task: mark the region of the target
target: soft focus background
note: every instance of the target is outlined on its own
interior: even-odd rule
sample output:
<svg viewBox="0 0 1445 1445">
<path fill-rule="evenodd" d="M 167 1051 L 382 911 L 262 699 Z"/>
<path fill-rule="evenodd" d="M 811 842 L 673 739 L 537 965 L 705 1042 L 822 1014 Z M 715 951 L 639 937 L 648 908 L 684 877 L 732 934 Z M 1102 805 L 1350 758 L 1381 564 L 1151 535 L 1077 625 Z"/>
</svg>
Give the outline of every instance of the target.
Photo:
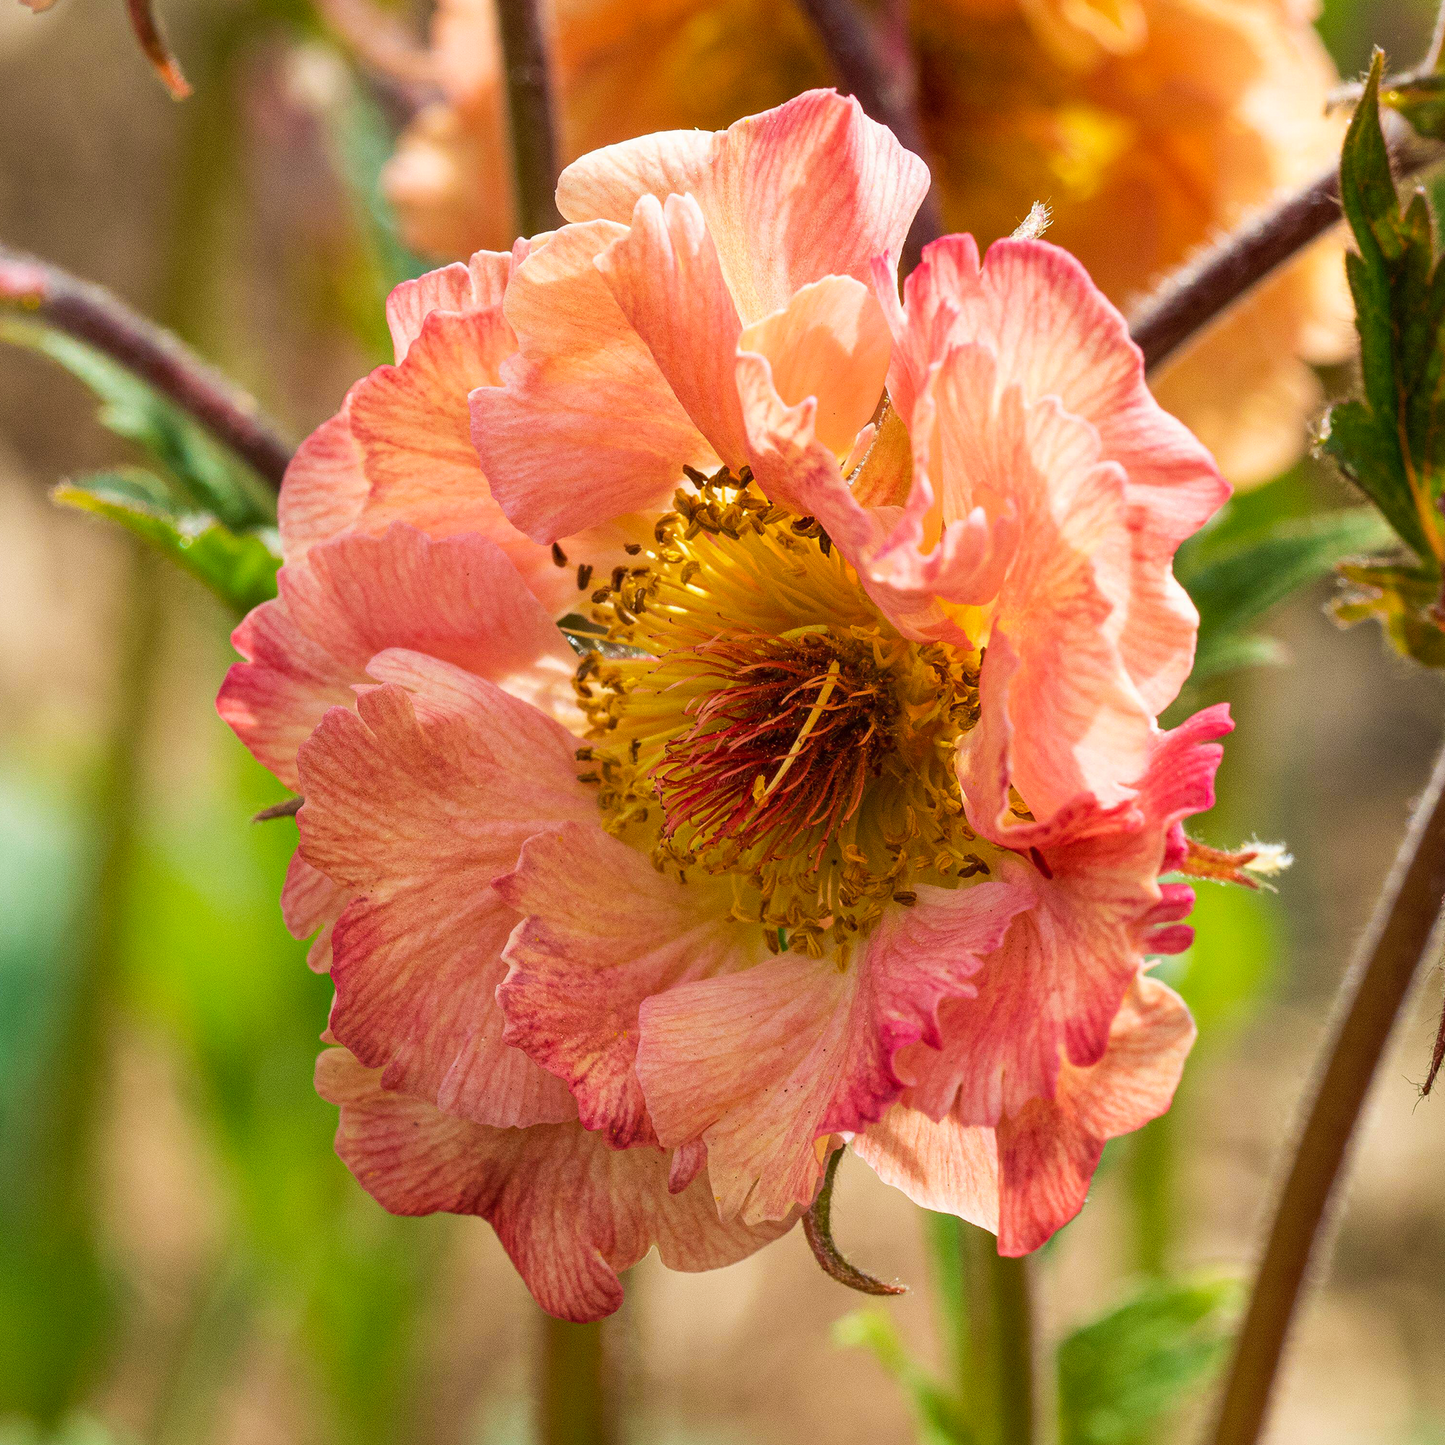
<svg viewBox="0 0 1445 1445">
<path fill-rule="evenodd" d="M 227 619 L 207 593 L 99 525 L 53 509 L 46 492 L 59 478 L 124 456 L 79 385 L 39 356 L 0 347 L 0 1441 L 211 1443 L 525 1442 L 536 1312 L 487 1227 L 474 1220 L 393 1221 L 356 1188 L 330 1150 L 334 1112 L 313 1095 L 310 1074 L 329 994 L 282 929 L 275 902 L 294 827 L 246 821 L 280 793 L 216 718 L 211 701 L 229 659 Z M 388 121 L 323 47 L 296 43 L 313 25 L 289 0 L 173 0 L 165 17 L 199 95 L 182 107 L 169 101 L 135 55 L 119 0 L 65 0 L 43 18 L 0 0 L 0 237 L 114 287 L 238 375 L 298 437 L 332 411 L 351 381 L 380 358 L 384 253 L 338 175 L 369 175 L 385 153 Z M 1321 590 L 1271 616 L 1287 665 L 1228 680 L 1238 718 L 1207 839 L 1286 838 L 1298 861 L 1274 897 L 1206 892 L 1182 982 L 1204 1031 L 1173 1115 L 1108 1156 L 1088 1209 L 1050 1248 L 1044 1267 L 1050 1328 L 1063 1331 L 1103 1309 L 1142 1271 L 1243 1265 L 1346 958 L 1382 879 L 1442 728 L 1442 684 L 1388 655 L 1373 628 L 1339 633 L 1321 613 Z M 1443 982 L 1434 973 L 1382 1071 L 1323 1287 L 1307 1308 L 1270 1440 L 1316 1444 L 1439 1445 L 1445 1434 L 1445 1098 L 1416 1104 Z M 861 1302 L 820 1275 L 798 1233 L 741 1265 L 700 1278 L 639 1266 L 617 1332 L 635 1441 L 900 1443 L 915 1438 L 903 1397 L 872 1356 L 838 1342 L 832 1325 Z M 844 1164 L 835 1212 L 841 1241 L 865 1267 L 924 1286 L 929 1269 L 922 1216 L 858 1165 Z M 1421 51 L 1431 20 L 1422 0 L 1331 0 L 1320 27 L 1344 74 L 1360 69 L 1374 40 L 1404 61 Z M 886 1307 L 904 1341 L 926 1359 L 937 1352 L 926 1288 Z M 1344 494 L 1308 466 L 1281 489 L 1287 505 Z"/>
</svg>

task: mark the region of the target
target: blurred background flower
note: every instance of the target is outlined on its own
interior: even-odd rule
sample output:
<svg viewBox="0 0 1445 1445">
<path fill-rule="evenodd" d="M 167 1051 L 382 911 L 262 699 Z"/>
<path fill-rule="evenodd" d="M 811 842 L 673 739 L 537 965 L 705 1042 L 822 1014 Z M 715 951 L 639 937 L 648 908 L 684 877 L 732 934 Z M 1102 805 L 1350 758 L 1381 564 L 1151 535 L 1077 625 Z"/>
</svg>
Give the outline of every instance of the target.
<svg viewBox="0 0 1445 1445">
<path fill-rule="evenodd" d="M 192 581 L 45 498 L 56 478 L 116 460 L 122 445 L 94 424 L 86 392 L 42 357 L 3 347 L 0 379 L 0 1090 L 0 1440 L 240 1445 L 265 1441 L 496 1445 L 533 1438 L 528 1372 L 536 1312 L 488 1229 L 472 1220 L 391 1220 L 359 1191 L 328 1147 L 336 1116 L 310 1086 L 329 995 L 276 917 L 292 824 L 245 821 L 281 795 L 211 710 L 233 619 Z M 197 95 L 176 107 L 148 74 L 118 6 L 0 7 L 0 235 L 114 287 L 235 373 L 299 436 L 335 411 L 348 384 L 386 356 L 381 297 L 417 261 L 389 227 L 376 182 L 408 105 L 357 80 L 297 0 L 174 0 L 165 18 Z M 1369 629 L 1338 633 L 1321 614 L 1317 592 L 1266 619 L 1289 664 L 1229 683 L 1239 718 L 1206 841 L 1233 844 L 1247 829 L 1288 840 L 1298 860 L 1275 897 L 1201 889 L 1198 947 L 1168 975 L 1199 1016 L 1202 1039 L 1173 1115 L 1107 1156 L 1090 1206 L 1046 1257 L 1048 1328 L 1068 1330 L 1119 1297 L 1129 1277 L 1187 1265 L 1239 1266 L 1252 1251 L 1262 1201 L 1352 939 L 1383 876 L 1441 728 L 1440 682 L 1390 657 Z M 1445 1416 L 1438 1324 L 1445 1301 L 1445 1231 L 1437 1186 L 1445 1123 L 1436 1104 L 1413 1107 L 1435 1025 L 1425 998 L 1382 1071 L 1326 1285 L 1306 1312 L 1271 1438 L 1322 1445 L 1441 1445 Z M 855 1307 L 793 1236 L 755 1259 L 706 1277 L 668 1275 L 648 1260 L 632 1279 L 619 1337 L 639 1442 L 911 1442 L 913 1425 L 878 1365 L 832 1342 L 829 1325 Z M 922 1285 L 929 1266 L 917 1210 L 846 1164 L 834 1206 L 839 1240 L 862 1264 Z M 1401 58 L 1421 52 L 1431 19 L 1425 0 L 1329 0 L 1320 25 L 1340 71 L 1355 72 L 1376 38 Z M 1344 502 L 1337 484 L 1305 464 L 1244 499 L 1265 516 Z M 944 1346 L 923 1290 L 887 1307 L 908 1347 L 934 1357 Z M 755 47 L 698 74 L 702 96 L 731 95 L 728 74 L 769 73 L 769 51 Z M 612 82 L 618 105 L 649 75 L 646 55 Z M 766 11 L 775 38 L 803 32 L 789 4 Z M 1140 238 L 1121 222 L 1095 265 Z"/>
</svg>

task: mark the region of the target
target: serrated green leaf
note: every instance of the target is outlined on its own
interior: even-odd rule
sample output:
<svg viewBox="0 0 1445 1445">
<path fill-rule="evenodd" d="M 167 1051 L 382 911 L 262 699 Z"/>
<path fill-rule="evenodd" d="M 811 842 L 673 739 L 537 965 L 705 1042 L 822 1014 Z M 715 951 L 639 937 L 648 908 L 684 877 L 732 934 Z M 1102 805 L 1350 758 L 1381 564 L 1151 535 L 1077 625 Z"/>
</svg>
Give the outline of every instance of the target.
<svg viewBox="0 0 1445 1445">
<path fill-rule="evenodd" d="M 81 381 L 101 403 L 97 415 L 102 424 L 144 450 L 191 509 L 212 514 L 225 526 L 238 532 L 275 522 L 274 503 L 266 489 L 241 461 L 232 459 L 195 421 L 120 364 L 76 339 L 36 324 L 7 318 L 0 322 L 0 339 L 35 350 L 51 359 Z"/>
<path fill-rule="evenodd" d="M 963 1418 L 959 1401 L 938 1382 L 929 1370 L 912 1357 L 901 1342 L 891 1318 L 881 1310 L 865 1309 L 848 1314 L 835 1323 L 832 1333 L 834 1343 L 841 1347 L 861 1348 L 870 1352 L 890 1377 L 901 1387 L 911 1403 L 918 1428 L 920 1445 L 970 1445 L 974 1437 Z"/>
<path fill-rule="evenodd" d="M 1377 50 L 1360 100 L 1350 124 L 1341 156 L 1341 202 L 1358 249 L 1345 260 L 1360 342 L 1363 398 L 1332 408 L 1319 445 L 1366 494 L 1421 561 L 1438 573 L 1445 556 L 1445 522 L 1439 510 L 1445 469 L 1445 269 L 1435 264 L 1433 223 L 1422 192 L 1401 210 L 1379 117 L 1379 91 L 1384 56 Z"/>
<path fill-rule="evenodd" d="M 1058 1355 L 1062 1445 L 1143 1445 L 1161 1421 L 1196 1398 L 1223 1362 L 1242 1292 L 1236 1279 L 1205 1275 L 1149 1285 L 1132 1299 L 1065 1338 Z"/>
<path fill-rule="evenodd" d="M 118 523 L 188 571 L 240 614 L 276 595 L 276 574 L 281 561 L 270 529 L 234 531 L 209 514 L 178 509 L 164 481 L 152 474 L 136 468 L 96 474 L 57 486 L 53 494 L 55 501 Z"/>
</svg>

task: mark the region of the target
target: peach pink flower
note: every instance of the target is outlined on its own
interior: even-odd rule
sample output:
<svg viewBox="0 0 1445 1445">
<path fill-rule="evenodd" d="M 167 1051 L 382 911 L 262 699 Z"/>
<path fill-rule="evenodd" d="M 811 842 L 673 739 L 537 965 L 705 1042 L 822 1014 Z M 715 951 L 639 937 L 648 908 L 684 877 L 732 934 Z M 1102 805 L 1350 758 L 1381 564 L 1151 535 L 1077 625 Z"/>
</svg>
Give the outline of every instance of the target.
<svg viewBox="0 0 1445 1445">
<path fill-rule="evenodd" d="M 918 72 L 921 120 L 948 225 L 988 241 L 1010 234 L 1037 199 L 1052 208 L 1050 238 L 1078 256 L 1110 299 L 1127 308 L 1191 253 L 1277 194 L 1310 181 L 1337 158 L 1343 123 L 1325 115 L 1326 96 L 1339 79 L 1311 23 L 1317 5 L 1301 0 L 933 0 L 927 4 L 869 7 L 889 43 L 909 52 Z M 563 143 L 569 157 L 638 134 L 675 127 L 718 127 L 831 79 L 830 67 L 802 9 L 754 0 L 551 0 Z M 1352 336 L 1339 243 L 1332 240 L 1285 268 L 1162 376 L 1159 398 L 1202 436 L 1237 484 L 1273 477 L 1299 456 L 1322 397 L 1310 364 L 1343 357 Z M 413 246 L 452 257 L 511 243 L 512 213 L 494 0 L 436 0 L 429 53 L 443 101 L 423 111 L 404 136 L 385 178 Z"/>
<path fill-rule="evenodd" d="M 337 988 L 317 1086 L 342 1109 L 338 1148 L 362 1184 L 394 1212 L 471 1212 L 489 1218 L 540 1303 L 567 1318 L 597 1318 L 620 1301 L 618 1274 L 654 1245 L 674 1268 L 711 1269 L 776 1239 L 811 1204 L 832 1151 L 846 1144 L 910 1195 L 995 1229 L 1005 1253 L 1032 1250 L 1080 1209 L 1103 1143 L 1166 1110 L 1194 1032 L 1181 1000 L 1146 973 L 1146 956 L 1187 946 L 1190 888 L 1160 879 L 1184 860 L 1183 818 L 1208 807 L 1228 713 L 1215 708 L 1164 734 L 1155 721 L 1190 668 L 1196 619 L 1169 562 L 1227 492 L 1205 449 L 1151 399 L 1123 321 L 1071 257 L 1042 242 L 939 241 L 898 295 L 898 250 L 927 183 L 926 169 L 850 101 L 820 90 L 719 132 L 654 135 L 585 156 L 561 177 L 559 231 L 424 279 L 392 298 L 400 361 L 364 380 L 300 452 L 284 487 L 281 594 L 243 622 L 219 709 L 250 748 L 306 800 L 282 909 Z M 473 456 L 460 445 L 469 392 Z"/>
</svg>

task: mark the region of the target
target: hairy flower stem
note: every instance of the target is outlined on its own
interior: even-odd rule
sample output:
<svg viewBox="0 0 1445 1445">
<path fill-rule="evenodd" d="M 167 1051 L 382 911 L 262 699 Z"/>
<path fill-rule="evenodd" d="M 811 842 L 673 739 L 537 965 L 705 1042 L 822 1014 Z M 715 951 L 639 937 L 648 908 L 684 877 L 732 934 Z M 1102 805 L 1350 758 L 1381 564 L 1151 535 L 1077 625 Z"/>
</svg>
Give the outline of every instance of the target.
<svg viewBox="0 0 1445 1445">
<path fill-rule="evenodd" d="M 1397 1018 L 1427 957 L 1445 896 L 1445 754 L 1442 750 L 1340 993 L 1335 1023 L 1322 1071 L 1279 1198 L 1211 1438 L 1215 1445 L 1256 1445 L 1263 1428 L 1286 1340 L 1359 1116 Z"/>
<path fill-rule="evenodd" d="M 528 236 L 555 229 L 562 224 L 555 200 L 556 181 L 560 171 L 547 43 L 539 0 L 498 0 L 497 13 L 504 60 L 517 222 L 521 234 Z"/>
<path fill-rule="evenodd" d="M 906 11 L 903 16 L 901 32 L 884 54 L 883 38 L 854 0 L 800 0 L 801 7 L 810 17 L 842 90 L 855 96 L 867 115 L 890 129 L 904 148 L 927 158 L 917 107 L 917 76 L 906 31 Z M 921 204 L 904 246 L 901 269 L 904 276 L 916 266 L 924 246 L 944 233 L 941 208 L 936 181 Z"/>
<path fill-rule="evenodd" d="M 0 245 L 0 307 L 14 306 L 30 313 L 45 324 L 90 345 L 127 368 L 196 419 L 278 490 L 293 449 L 264 415 L 255 400 L 194 353 L 175 336 L 135 312 L 112 293 L 47 263 Z"/>
<path fill-rule="evenodd" d="M 1132 337 L 1143 353 L 1147 371 L 1155 369 L 1279 266 L 1332 227 L 1341 216 L 1338 169 L 1333 166 L 1300 191 L 1282 199 L 1169 276 L 1155 294 L 1135 311 L 1130 328 Z M 1422 170 L 1442 155 L 1441 148 L 1420 142 L 1399 117 L 1385 117 L 1395 122 L 1389 137 L 1398 180 Z"/>
<path fill-rule="evenodd" d="M 541 1319 L 539 1402 L 539 1445 L 616 1445 L 618 1437 L 613 1383 L 614 1373 L 609 1366 L 605 1323 L 573 1324 L 544 1314 Z"/>
</svg>

